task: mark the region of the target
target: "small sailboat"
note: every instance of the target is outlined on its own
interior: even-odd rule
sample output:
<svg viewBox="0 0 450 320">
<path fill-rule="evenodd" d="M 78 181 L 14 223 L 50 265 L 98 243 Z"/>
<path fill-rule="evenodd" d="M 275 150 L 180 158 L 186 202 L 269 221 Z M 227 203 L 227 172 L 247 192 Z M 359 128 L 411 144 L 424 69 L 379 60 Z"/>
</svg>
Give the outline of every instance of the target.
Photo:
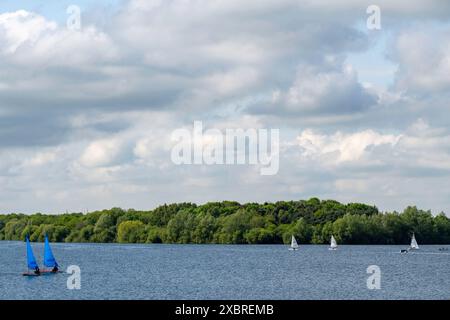
<svg viewBox="0 0 450 320">
<path fill-rule="evenodd" d="M 294 251 L 297 250 L 298 250 L 299 246 L 294 236 L 292 235 L 291 241 L 291 245 L 289 249 L 290 250 Z"/>
<path fill-rule="evenodd" d="M 408 249 L 401 249 L 400 253 L 405 254 L 409 253 L 409 251 L 414 250 L 419 250 L 419 246 L 416 240 L 414 232 L 411 239 L 411 243 Z"/>
<path fill-rule="evenodd" d="M 337 250 L 338 246 L 336 241 L 333 235 L 332 234 L 331 238 L 329 250 Z"/>
<path fill-rule="evenodd" d="M 33 252 L 32 248 L 30 244 L 29 238 L 27 235 L 26 239 L 27 255 L 27 263 L 28 271 L 24 273 L 23 272 L 23 276 L 40 276 L 40 271 Z"/>
<path fill-rule="evenodd" d="M 44 266 L 52 269 L 47 270 L 47 269 L 42 272 L 46 273 L 57 273 L 59 270 L 59 266 L 53 254 L 47 235 L 45 235 L 44 254 Z"/>
<path fill-rule="evenodd" d="M 413 233 L 411 241 L 410 248 L 412 250 L 419 250 L 419 246 L 416 240 L 415 235 L 414 233 Z"/>
</svg>

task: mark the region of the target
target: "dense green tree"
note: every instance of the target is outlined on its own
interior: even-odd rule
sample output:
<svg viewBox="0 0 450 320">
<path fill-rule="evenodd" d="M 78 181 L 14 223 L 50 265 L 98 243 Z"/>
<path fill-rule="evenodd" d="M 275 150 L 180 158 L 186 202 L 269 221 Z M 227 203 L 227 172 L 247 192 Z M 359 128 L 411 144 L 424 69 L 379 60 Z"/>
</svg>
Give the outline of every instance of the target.
<svg viewBox="0 0 450 320">
<path fill-rule="evenodd" d="M 165 228 L 153 226 L 147 226 L 145 232 L 147 234 L 146 243 L 163 243 L 167 239 L 166 230 Z"/>
<path fill-rule="evenodd" d="M 293 225 L 292 232 L 292 233 L 300 243 L 310 243 L 312 238 L 313 230 L 311 225 L 306 222 L 305 218 L 301 218 Z"/>
<path fill-rule="evenodd" d="M 357 215 L 365 215 L 369 216 L 376 215 L 379 213 L 377 207 L 359 203 L 351 203 L 346 206 L 346 212 L 350 214 Z"/>
<path fill-rule="evenodd" d="M 4 229 L 5 240 L 17 240 L 22 239 L 22 235 L 23 231 L 27 225 L 27 221 L 25 220 L 19 220 L 15 219 L 6 223 Z"/>
<path fill-rule="evenodd" d="M 113 214 L 105 212 L 106 213 L 103 213 L 97 221 L 94 228 L 94 232 L 100 232 L 111 227 L 115 226 L 116 220 Z"/>
<path fill-rule="evenodd" d="M 192 243 L 213 243 L 214 235 L 218 227 L 217 223 L 217 219 L 216 219 L 210 214 L 208 213 L 199 217 L 195 226 L 193 227 L 195 228 L 192 234 Z"/>
<path fill-rule="evenodd" d="M 450 243 L 450 218 L 446 217 L 444 213 L 440 213 L 437 217 L 434 218 L 434 229 L 435 239 L 434 243 Z"/>
<path fill-rule="evenodd" d="M 336 201 L 332 200 L 327 200 L 322 202 L 319 208 L 314 214 L 314 221 L 317 223 L 325 223 L 329 221 L 334 221 L 339 218 L 345 215 L 347 211 L 346 206 Z"/>
<path fill-rule="evenodd" d="M 223 221 L 222 227 L 218 235 L 218 243 L 227 243 L 242 244 L 246 243 L 245 235 L 246 231 L 250 229 L 250 225 L 251 215 L 244 210 L 240 208 L 236 213 L 223 217 L 222 221 Z"/>
<path fill-rule="evenodd" d="M 401 217 L 404 223 L 408 228 L 409 233 L 415 233 L 417 239 L 421 239 L 421 243 L 432 243 L 434 238 L 433 231 L 434 233 L 434 228 L 433 217 L 430 211 L 419 210 L 414 206 L 412 207 L 407 207 L 401 215 Z"/>
<path fill-rule="evenodd" d="M 244 236 L 246 243 L 251 244 L 260 244 L 273 243 L 273 233 L 266 229 L 262 228 L 254 228 L 247 231 Z"/>
<path fill-rule="evenodd" d="M 433 216 L 430 211 L 424 211 L 412 206 L 407 208 L 401 213 L 394 212 L 380 213 L 375 206 L 355 203 L 343 204 L 336 201 L 313 198 L 308 200 L 292 201 L 281 201 L 273 203 L 253 203 L 241 204 L 232 201 L 212 202 L 200 206 L 190 203 L 164 205 L 150 211 L 124 210 L 120 208 L 92 212 L 87 214 L 77 213 L 67 213 L 59 215 L 47 215 L 39 213 L 32 215 L 14 214 L 0 215 L 0 240 L 23 240 L 27 234 L 32 241 L 42 241 L 47 233 L 51 241 L 64 242 L 188 243 L 234 243 L 238 244 L 281 243 L 289 243 L 293 234 L 301 244 L 311 243 L 320 244 L 329 243 L 332 233 L 341 244 L 408 244 L 413 233 L 421 244 L 434 243 L 444 244 L 450 242 L 450 219 L 444 214 Z"/>
<path fill-rule="evenodd" d="M 117 238 L 119 243 L 132 243 L 145 242 L 147 238 L 144 238 L 144 224 L 140 221 L 123 221 L 118 227 L 117 234 Z"/>
<path fill-rule="evenodd" d="M 177 214 L 168 222 L 167 227 L 167 240 L 172 243 L 191 243 L 192 235 L 196 225 L 196 220 L 194 214 L 188 210 L 182 210 Z"/>
</svg>

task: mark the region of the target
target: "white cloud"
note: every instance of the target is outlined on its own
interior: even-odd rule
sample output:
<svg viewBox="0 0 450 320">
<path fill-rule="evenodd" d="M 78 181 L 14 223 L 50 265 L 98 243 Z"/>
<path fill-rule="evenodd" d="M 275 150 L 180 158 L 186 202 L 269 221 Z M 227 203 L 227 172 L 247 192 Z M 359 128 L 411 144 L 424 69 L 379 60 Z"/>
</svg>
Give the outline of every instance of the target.
<svg viewBox="0 0 450 320">
<path fill-rule="evenodd" d="M 98 31 L 94 26 L 87 26 L 77 32 L 68 30 L 64 27 L 60 27 L 54 22 L 48 20 L 44 17 L 34 13 L 23 10 L 20 10 L 15 12 L 0 14 L 0 40 L 3 44 L 3 57 L 12 63 L 32 67 L 67 66 L 77 66 L 81 68 L 87 64 L 91 64 L 100 61 L 111 61 L 117 58 L 117 49 L 107 34 Z"/>
<path fill-rule="evenodd" d="M 36 44 L 44 33 L 53 31 L 57 29 L 56 23 L 48 21 L 43 17 L 33 13 L 22 10 L 0 14 L 0 39 L 2 43 L 2 47 L 0 49 L 3 54 L 13 54 L 17 51 L 19 47 L 27 43 L 32 44 Z"/>
<path fill-rule="evenodd" d="M 318 134 L 310 130 L 304 130 L 297 138 L 298 145 L 302 148 L 304 155 L 308 157 L 330 157 L 336 163 L 340 163 L 348 161 L 356 161 L 361 159 L 365 153 L 369 152 L 369 147 L 384 145 L 395 146 L 398 142 L 401 136 L 389 135 L 384 135 L 372 130 L 367 130 L 351 134 L 345 134 L 341 132 L 337 132 L 331 135 Z"/>
<path fill-rule="evenodd" d="M 90 167 L 108 166 L 114 163 L 118 158 L 121 153 L 123 145 L 122 141 L 118 139 L 103 139 L 105 140 L 100 140 L 90 143 L 81 156 L 80 159 L 81 164 Z"/>
<path fill-rule="evenodd" d="M 371 130 L 367 130 L 351 133 L 336 132 L 331 134 L 318 133 L 311 130 L 303 130 L 296 140 L 296 144 L 290 145 L 300 147 L 299 159 L 302 165 L 309 165 L 326 170 L 334 170 L 338 167 L 354 170 L 359 176 L 362 170 L 367 170 L 366 176 L 370 177 L 374 171 L 399 176 L 435 175 L 438 171 L 440 175 L 450 175 L 450 133 L 444 128 L 434 128 L 422 119 L 419 119 L 403 132 L 398 134 L 384 134 Z"/>
</svg>

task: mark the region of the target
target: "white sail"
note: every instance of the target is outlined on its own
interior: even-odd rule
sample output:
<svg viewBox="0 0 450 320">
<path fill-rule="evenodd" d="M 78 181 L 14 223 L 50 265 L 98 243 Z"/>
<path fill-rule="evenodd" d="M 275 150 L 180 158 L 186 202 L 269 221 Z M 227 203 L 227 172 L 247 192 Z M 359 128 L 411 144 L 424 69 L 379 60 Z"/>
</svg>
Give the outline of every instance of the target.
<svg viewBox="0 0 450 320">
<path fill-rule="evenodd" d="M 294 236 L 292 234 L 291 245 L 291 249 L 298 249 L 299 246 Z"/>
<path fill-rule="evenodd" d="M 330 248 L 335 249 L 338 247 L 337 243 L 333 235 L 331 237 L 331 241 Z"/>
<path fill-rule="evenodd" d="M 411 241 L 411 243 L 410 248 L 413 249 L 419 249 L 419 247 L 414 234 L 413 235 Z"/>
</svg>

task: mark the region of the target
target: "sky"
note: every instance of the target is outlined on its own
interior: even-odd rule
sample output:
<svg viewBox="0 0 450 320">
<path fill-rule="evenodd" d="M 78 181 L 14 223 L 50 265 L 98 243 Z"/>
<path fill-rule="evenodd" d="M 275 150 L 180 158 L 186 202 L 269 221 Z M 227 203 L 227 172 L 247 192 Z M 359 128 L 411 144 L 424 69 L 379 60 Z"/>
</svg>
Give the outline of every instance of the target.
<svg viewBox="0 0 450 320">
<path fill-rule="evenodd" d="M 366 22 L 370 15 L 365 11 L 374 1 L 356 0 L 339 1 L 275 0 L 151 0 L 41 1 L 17 0 L 0 2 L 0 212 L 45 213 L 84 212 L 113 207 L 150 209 L 165 203 L 223 201 L 258 202 L 307 199 L 311 197 L 374 204 L 381 210 L 400 211 L 410 204 L 431 211 L 450 213 L 450 120 L 448 116 L 450 89 L 450 2 L 443 0 L 375 1 L 381 12 L 380 29 L 368 29 Z M 170 156 L 175 144 L 172 133 L 179 128 L 192 130 L 194 121 L 202 121 L 204 129 L 279 129 L 279 171 L 273 175 L 261 175 L 259 165 L 176 165 Z M 68 29 L 67 8 L 72 5 L 80 7 L 80 29 Z"/>
</svg>

